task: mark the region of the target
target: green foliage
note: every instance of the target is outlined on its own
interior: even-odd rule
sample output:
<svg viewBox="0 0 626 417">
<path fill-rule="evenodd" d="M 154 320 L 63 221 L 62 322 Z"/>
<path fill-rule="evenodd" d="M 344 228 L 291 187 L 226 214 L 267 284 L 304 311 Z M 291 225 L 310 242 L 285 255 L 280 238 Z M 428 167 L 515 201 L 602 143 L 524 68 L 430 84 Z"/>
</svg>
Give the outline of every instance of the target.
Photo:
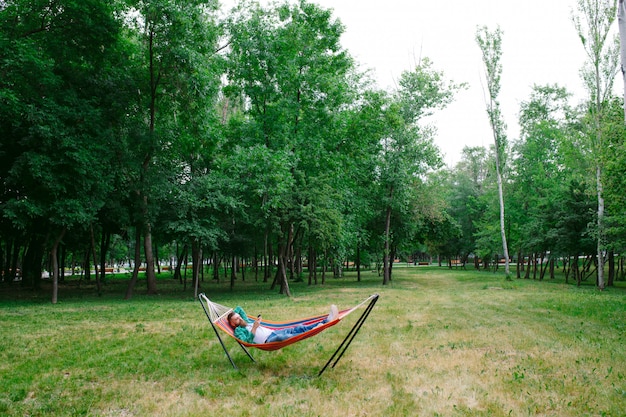
<svg viewBox="0 0 626 417">
<path fill-rule="evenodd" d="M 223 15 L 216 1 L 129 0 L 124 2 L 12 0 L 1 2 L 0 21 L 0 281 L 11 282 L 21 274 L 23 288 L 39 286 L 42 269 L 51 269 L 49 254 L 58 240 L 57 260 L 69 266 L 129 262 L 136 247 L 151 266 L 153 248 L 163 252 L 160 258 L 181 259 L 189 251 L 198 274 L 200 257 L 245 264 L 279 263 L 294 268 L 312 258 L 339 275 L 344 264 L 361 260 L 366 264 L 386 264 L 385 282 L 390 283 L 391 256 L 405 258 L 427 246 L 432 255 L 464 258 L 499 254 L 496 198 L 498 170 L 502 170 L 507 215 L 502 222 L 517 253 L 588 254 L 593 238 L 603 234 L 592 212 L 596 162 L 601 162 L 600 180 L 606 185 L 606 248 L 620 252 L 623 247 L 623 127 L 614 116 L 619 103 L 610 103 L 605 93 L 594 93 L 602 102 L 570 109 L 567 92 L 557 86 L 536 86 L 520 112 L 521 137 L 509 151 L 497 98 L 500 90 L 502 31 L 478 28 L 476 35 L 486 65 L 489 94 L 488 115 L 494 129 L 494 150 L 465 149 L 462 161 L 453 169 L 445 171 L 435 141 L 437 131 L 427 118 L 447 106 L 466 85 L 449 81 L 428 57 L 400 75 L 396 91 L 378 91 L 340 43 L 345 27 L 329 10 L 307 1 L 270 3 L 245 0 Z M 608 81 L 611 61 L 609 53 L 595 64 Z M 289 281 L 282 270 L 281 292 Z M 584 47 L 589 47 L 593 36 L 584 35 Z M 303 269 L 290 272 L 302 279 Z M 265 280 L 275 272 L 267 267 Z"/>
<path fill-rule="evenodd" d="M 623 113 L 623 108 L 620 100 L 612 100 L 608 105 L 606 122 L 603 135 L 607 140 L 608 144 L 605 150 L 604 158 L 607 162 L 603 180 L 607 202 L 607 236 L 609 249 L 619 253 L 623 251 L 626 243 L 624 239 L 625 234 L 623 228 L 626 223 L 626 199 L 624 193 L 626 176 L 624 171 L 626 167 L 626 132 L 622 117 Z"/>
<path fill-rule="evenodd" d="M 3 136 L 8 139 L 3 153 L 4 185 L 9 194 L 4 211 L 15 227 L 30 231 L 34 222 L 44 221 L 46 225 L 42 233 L 48 228 L 70 228 L 93 221 L 99 208 L 103 205 L 105 195 L 111 189 L 110 180 L 111 153 L 107 145 L 113 137 L 108 125 L 121 115 L 103 110 L 110 104 L 109 97 L 99 95 L 111 73 L 109 65 L 114 61 L 120 28 L 107 5 L 90 1 L 70 4 L 57 9 L 47 4 L 32 4 L 30 8 L 20 2 L 9 2 L 3 11 L 1 24 L 3 35 L 2 40 L 8 44 L 3 50 L 1 91 L 7 100 L 1 115 Z M 42 15 L 38 15 L 37 7 L 43 7 Z M 68 37 L 73 39 L 72 43 L 64 42 Z"/>
<path fill-rule="evenodd" d="M 535 86 L 528 101 L 522 102 L 520 115 L 521 139 L 512 147 L 516 157 L 513 161 L 512 191 L 510 208 L 513 228 L 517 231 L 516 247 L 522 252 L 542 253 L 553 251 L 562 239 L 555 230 L 564 200 L 568 199 L 569 191 L 564 186 L 570 178 L 562 168 L 565 162 L 563 149 L 571 134 L 569 130 L 572 112 L 568 104 L 569 95 L 566 90 L 555 85 Z"/>
</svg>

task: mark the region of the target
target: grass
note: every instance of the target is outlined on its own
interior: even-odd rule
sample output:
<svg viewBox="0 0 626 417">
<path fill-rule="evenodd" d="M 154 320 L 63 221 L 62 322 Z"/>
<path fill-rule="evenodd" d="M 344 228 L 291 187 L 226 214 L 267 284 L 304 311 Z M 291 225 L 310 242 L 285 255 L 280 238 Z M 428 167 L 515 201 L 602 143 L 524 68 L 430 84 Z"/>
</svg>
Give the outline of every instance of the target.
<svg viewBox="0 0 626 417">
<path fill-rule="evenodd" d="M 204 282 L 203 289 L 216 303 L 242 306 L 253 315 L 262 312 L 265 318 L 286 319 L 326 312 L 332 302 L 343 308 L 353 306 L 374 292 L 381 295 L 376 307 L 339 364 L 318 379 L 317 374 L 358 317 L 358 312 L 316 337 L 275 352 L 251 351 L 257 362 L 253 364 L 231 338 L 224 340 L 240 370 L 232 369 L 202 311 L 199 302 L 168 279 L 160 280 L 161 296 L 145 296 L 139 289 L 133 301 L 122 301 L 124 280 L 110 280 L 100 298 L 91 287 L 62 287 L 57 305 L 50 305 L 48 293 L 22 292 L 16 302 L 0 295 L 0 415 L 15 416 L 361 416 L 626 416 L 626 291 L 619 287 L 600 292 L 592 288 L 566 285 L 561 281 L 506 280 L 499 274 L 432 267 L 394 268 L 394 281 L 384 288 L 378 275 L 368 272 L 359 284 L 352 273 L 319 287 L 293 282 L 291 300 L 268 290 L 266 285 L 249 278 L 230 291 L 227 283 Z"/>
</svg>

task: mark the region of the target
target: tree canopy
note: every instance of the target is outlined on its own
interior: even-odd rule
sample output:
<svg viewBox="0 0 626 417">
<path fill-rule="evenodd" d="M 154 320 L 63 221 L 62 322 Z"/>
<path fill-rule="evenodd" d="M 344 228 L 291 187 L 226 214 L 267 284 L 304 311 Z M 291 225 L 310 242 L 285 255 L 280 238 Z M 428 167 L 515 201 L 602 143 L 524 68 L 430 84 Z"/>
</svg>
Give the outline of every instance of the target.
<svg viewBox="0 0 626 417">
<path fill-rule="evenodd" d="M 192 267 L 192 286 L 197 292 L 207 266 L 219 280 L 218 265 L 230 271 L 231 286 L 248 271 L 288 296 L 290 280 L 308 278 L 310 284 L 324 282 L 328 273 L 340 278 L 344 267 L 379 269 L 382 284 L 391 282 L 394 260 L 471 264 L 478 268 L 498 267 L 501 259 L 517 263 L 517 274 L 541 276 L 558 260 L 580 284 L 609 263 L 609 284 L 623 277 L 623 221 L 626 211 L 623 195 L 624 139 L 623 102 L 604 88 L 615 74 L 614 48 L 598 52 L 584 30 L 595 33 L 586 20 L 574 19 L 591 62 L 582 71 L 590 92 L 588 101 L 571 104 L 571 96 L 562 85 L 534 86 L 530 97 L 520 102 L 519 138 L 507 139 L 499 108 L 502 31 L 478 30 L 476 35 L 486 66 L 489 95 L 487 113 L 493 127 L 494 145 L 488 148 L 464 148 L 461 161 L 454 167 L 444 167 L 430 116 L 448 106 L 466 85 L 449 79 L 427 56 L 401 74 L 394 90 L 379 89 L 340 42 L 345 28 L 332 12 L 306 0 L 270 3 L 246 0 L 226 12 L 214 1 L 39 1 L 9 0 L 0 2 L 0 282 L 37 289 L 45 276 L 53 280 L 53 303 L 67 270 L 104 286 L 108 269 L 124 267 L 132 274 L 125 297 L 130 298 L 143 269 L 148 293 L 158 293 L 156 277 L 159 268 L 168 266 L 183 285 L 187 263 Z M 581 1 L 581 17 L 596 9 Z"/>
</svg>

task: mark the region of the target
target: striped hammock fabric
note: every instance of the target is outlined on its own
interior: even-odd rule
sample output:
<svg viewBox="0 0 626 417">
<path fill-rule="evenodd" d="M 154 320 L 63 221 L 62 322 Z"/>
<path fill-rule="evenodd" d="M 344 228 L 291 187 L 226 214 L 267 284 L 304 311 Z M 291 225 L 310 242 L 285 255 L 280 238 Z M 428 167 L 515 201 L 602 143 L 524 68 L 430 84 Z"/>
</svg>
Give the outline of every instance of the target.
<svg viewBox="0 0 626 417">
<path fill-rule="evenodd" d="M 315 327 L 308 331 L 294 336 L 288 339 L 281 341 L 258 344 L 245 342 L 235 337 L 234 330 L 228 322 L 227 317 L 233 309 L 213 302 L 207 298 L 203 293 L 199 297 L 202 302 L 209 316 L 212 323 L 237 341 L 241 345 L 247 347 L 260 349 L 266 351 L 274 351 L 316 335 L 340 322 L 342 319 L 355 310 L 378 295 L 372 295 L 356 306 L 352 308 L 339 311 L 337 317 L 333 320 Z M 308 317 L 292 321 L 276 321 L 262 320 L 261 325 L 268 328 L 276 330 L 294 327 L 300 325 L 307 325 L 319 323 L 326 319 L 328 314 Z"/>
</svg>

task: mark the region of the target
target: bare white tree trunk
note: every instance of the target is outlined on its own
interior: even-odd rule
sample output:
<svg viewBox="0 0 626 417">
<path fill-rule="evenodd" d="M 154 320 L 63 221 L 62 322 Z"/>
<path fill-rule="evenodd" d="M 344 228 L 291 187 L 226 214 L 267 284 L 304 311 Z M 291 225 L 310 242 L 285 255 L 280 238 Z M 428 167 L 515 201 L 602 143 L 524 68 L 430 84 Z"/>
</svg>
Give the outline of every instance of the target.
<svg viewBox="0 0 626 417">
<path fill-rule="evenodd" d="M 602 171 L 599 163 L 596 169 L 597 191 L 598 204 L 597 221 L 598 232 L 597 247 L 598 272 L 597 274 L 598 282 L 597 284 L 599 289 L 605 289 L 604 268 L 605 257 L 604 254 L 604 232 L 603 220 L 604 214 L 604 203 L 602 178 Z"/>
<path fill-rule="evenodd" d="M 505 258 L 505 273 L 508 278 L 510 274 L 510 267 L 509 258 L 508 247 L 505 230 L 505 218 L 504 201 L 502 180 L 502 176 L 500 170 L 500 165 L 498 153 L 496 150 L 496 164 L 498 191 L 499 195 L 500 215 L 500 224 L 501 236 L 503 248 L 503 254 Z"/>
<path fill-rule="evenodd" d="M 602 161 L 600 157 L 596 157 L 596 168 L 597 200 L 598 204 L 597 213 L 597 260 L 598 264 L 597 271 L 597 285 L 600 290 L 605 289 L 605 283 L 604 274 L 605 270 L 604 246 L 604 202 L 602 176 Z M 601 78 L 599 65 L 595 64 L 595 68 L 596 90 L 599 94 L 596 94 L 596 109 L 595 114 L 596 140 L 595 151 L 596 155 L 600 155 L 603 147 L 603 138 L 601 126 L 602 108 L 602 101 L 600 96 L 601 88 Z"/>
</svg>

